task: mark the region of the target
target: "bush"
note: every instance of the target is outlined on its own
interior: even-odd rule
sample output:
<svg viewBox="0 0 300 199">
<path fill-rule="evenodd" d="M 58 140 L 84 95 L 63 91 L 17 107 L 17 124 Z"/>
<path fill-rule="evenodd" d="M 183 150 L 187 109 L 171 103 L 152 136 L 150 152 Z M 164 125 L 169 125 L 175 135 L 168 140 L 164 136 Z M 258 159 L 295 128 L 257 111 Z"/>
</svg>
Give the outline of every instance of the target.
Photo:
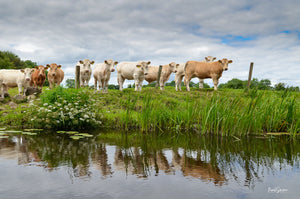
<svg viewBox="0 0 300 199">
<path fill-rule="evenodd" d="M 56 129 L 61 129 L 74 130 L 90 128 L 98 126 L 102 123 L 98 119 L 95 110 L 94 104 L 94 100 L 88 98 L 90 97 L 88 91 L 79 89 L 65 89 L 61 87 L 57 88 L 52 90 L 45 91 L 45 93 L 41 95 L 41 103 L 33 106 L 33 116 L 30 122 L 32 123 L 33 127 L 37 128 Z"/>
</svg>

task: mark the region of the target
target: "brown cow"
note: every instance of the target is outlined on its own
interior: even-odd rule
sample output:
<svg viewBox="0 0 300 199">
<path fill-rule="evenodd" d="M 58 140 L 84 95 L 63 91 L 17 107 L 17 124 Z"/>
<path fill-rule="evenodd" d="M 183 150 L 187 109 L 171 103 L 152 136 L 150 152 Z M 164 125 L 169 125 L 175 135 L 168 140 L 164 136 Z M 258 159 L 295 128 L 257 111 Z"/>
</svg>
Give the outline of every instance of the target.
<svg viewBox="0 0 300 199">
<path fill-rule="evenodd" d="M 45 71 L 46 69 L 47 71 L 48 67 L 44 67 L 43 65 L 38 65 L 40 66 L 36 66 L 34 72 L 31 77 L 31 81 L 30 84 L 31 88 L 33 86 L 36 88 L 40 87 L 41 91 L 44 84 L 46 78 Z"/>
<path fill-rule="evenodd" d="M 222 75 L 223 70 L 228 70 L 228 64 L 233 62 L 232 61 L 225 58 L 222 59 L 215 62 L 208 62 L 210 63 L 195 61 L 188 61 L 185 66 L 185 77 L 184 84 L 186 85 L 187 91 L 190 91 L 189 84 L 191 78 L 196 77 L 203 79 L 208 78 L 212 78 L 213 80 L 214 86 L 214 90 L 217 90 L 217 86 L 219 81 L 219 79 Z"/>
<path fill-rule="evenodd" d="M 161 75 L 159 83 L 161 91 L 162 89 L 163 91 L 166 82 L 168 81 L 172 72 L 176 73 L 178 68 L 179 64 L 174 63 L 176 62 L 172 62 L 169 64 L 163 65 L 162 68 Z M 158 75 L 159 67 L 155 66 L 149 66 L 148 70 L 148 74 L 146 75 L 145 76 L 145 80 L 149 83 L 154 82 L 152 81 L 157 81 Z"/>
<path fill-rule="evenodd" d="M 50 64 L 45 65 L 50 69 L 47 76 L 48 78 L 49 83 L 49 87 L 51 90 L 53 86 L 51 85 L 61 85 L 59 84 L 63 81 L 64 77 L 64 73 L 62 69 L 61 70 L 61 65 L 57 65 L 56 63 L 51 63 L 53 64 L 48 65 Z"/>
</svg>

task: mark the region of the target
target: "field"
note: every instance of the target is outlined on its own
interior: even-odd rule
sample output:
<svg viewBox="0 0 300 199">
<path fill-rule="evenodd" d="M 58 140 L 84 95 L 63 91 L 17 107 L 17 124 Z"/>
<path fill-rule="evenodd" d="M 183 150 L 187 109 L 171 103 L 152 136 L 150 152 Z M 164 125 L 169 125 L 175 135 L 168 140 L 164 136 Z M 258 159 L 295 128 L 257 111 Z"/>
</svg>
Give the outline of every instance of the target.
<svg viewBox="0 0 300 199">
<path fill-rule="evenodd" d="M 111 90 L 106 94 L 98 93 L 94 94 L 93 90 L 83 89 L 76 90 L 60 88 L 50 91 L 45 89 L 40 99 L 35 101 L 33 106 L 29 106 L 25 103 L 13 110 L 4 104 L 0 104 L 0 107 L 5 107 L 5 110 L 0 111 L 1 118 L 0 123 L 1 126 L 14 126 L 18 128 L 39 128 L 61 130 L 104 129 L 117 129 L 129 131 L 134 130 L 139 130 L 143 132 L 162 132 L 160 133 L 173 132 L 181 133 L 188 132 L 195 132 L 201 134 L 216 134 L 226 136 L 236 136 L 254 134 L 279 133 L 287 133 L 294 136 L 300 133 L 300 109 L 300 92 L 278 91 L 271 91 L 251 90 L 247 92 L 243 90 L 231 89 L 223 89 L 216 91 L 209 89 L 200 90 L 194 87 L 190 92 L 183 91 L 176 93 L 174 87 L 166 87 L 164 91 L 158 89 L 146 87 L 140 92 L 135 92 L 133 88 L 124 89 L 123 92 L 116 90 Z M 9 91 L 12 96 L 17 92 L 14 88 Z"/>
</svg>

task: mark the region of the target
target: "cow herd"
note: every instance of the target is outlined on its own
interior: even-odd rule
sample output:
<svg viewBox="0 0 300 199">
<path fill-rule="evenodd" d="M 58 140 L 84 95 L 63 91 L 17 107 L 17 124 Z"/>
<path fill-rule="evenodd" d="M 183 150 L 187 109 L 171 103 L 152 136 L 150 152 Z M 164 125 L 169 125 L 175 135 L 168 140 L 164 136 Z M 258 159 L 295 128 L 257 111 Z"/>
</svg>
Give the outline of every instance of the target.
<svg viewBox="0 0 300 199">
<path fill-rule="evenodd" d="M 134 80 L 135 86 L 135 91 L 141 91 L 143 82 L 145 80 L 150 83 L 158 80 L 159 66 L 150 66 L 151 62 L 149 61 L 127 62 L 118 62 L 110 59 L 104 61 L 104 63 L 95 64 L 93 76 L 95 81 L 94 84 L 95 93 L 97 90 L 97 86 L 99 92 L 107 93 L 107 89 L 111 74 L 111 72 L 115 72 L 115 64 L 117 69 L 117 78 L 120 90 L 123 91 L 123 85 L 125 80 Z M 184 76 L 184 83 L 187 87 L 187 91 L 190 91 L 189 84 L 190 80 L 195 77 L 199 78 L 199 88 L 203 88 L 203 79 L 210 78 L 213 80 L 215 90 L 217 90 L 218 81 L 224 70 L 228 70 L 228 64 L 233 62 L 225 58 L 221 59 L 223 60 L 213 61 L 217 58 L 208 55 L 203 61 L 190 61 L 178 64 L 174 62 L 161 66 L 161 74 L 158 82 L 161 90 L 164 90 L 165 83 L 169 80 L 171 73 L 175 73 L 175 86 L 176 91 L 181 90 L 181 83 Z M 33 86 L 42 89 L 46 78 L 45 70 L 49 69 L 47 77 L 49 82 L 49 88 L 51 89 L 56 85 L 60 85 L 64 77 L 64 73 L 60 65 L 54 63 L 48 64 L 45 67 L 41 65 L 34 68 L 29 68 L 18 70 L 6 69 L 0 70 L 0 97 L 4 98 L 4 94 L 8 92 L 8 88 L 18 87 L 19 94 L 22 94 L 22 87 L 24 87 L 24 96 L 28 86 Z M 80 87 L 88 86 L 88 84 L 92 75 L 92 66 L 95 62 L 89 59 L 80 60 L 76 65 L 80 67 Z"/>
</svg>

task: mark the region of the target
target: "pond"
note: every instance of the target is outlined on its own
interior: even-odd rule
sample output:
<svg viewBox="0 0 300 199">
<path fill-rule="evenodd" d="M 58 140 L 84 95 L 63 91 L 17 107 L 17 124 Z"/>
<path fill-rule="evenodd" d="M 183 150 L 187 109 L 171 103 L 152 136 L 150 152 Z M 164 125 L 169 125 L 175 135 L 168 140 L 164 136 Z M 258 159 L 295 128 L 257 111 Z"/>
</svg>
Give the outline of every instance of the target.
<svg viewBox="0 0 300 199">
<path fill-rule="evenodd" d="M 299 165 L 300 153 L 299 141 L 285 136 L 272 137 L 254 136 L 239 139 L 213 136 L 205 136 L 190 134 L 152 134 L 112 132 L 93 132 L 93 137 L 88 137 L 73 141 L 70 136 L 53 133 L 48 133 L 36 136 L 15 134 L 0 138 L 0 190 L 1 198 L 93 198 L 175 198 L 298 198 L 299 193 L 300 169 Z"/>
</svg>

